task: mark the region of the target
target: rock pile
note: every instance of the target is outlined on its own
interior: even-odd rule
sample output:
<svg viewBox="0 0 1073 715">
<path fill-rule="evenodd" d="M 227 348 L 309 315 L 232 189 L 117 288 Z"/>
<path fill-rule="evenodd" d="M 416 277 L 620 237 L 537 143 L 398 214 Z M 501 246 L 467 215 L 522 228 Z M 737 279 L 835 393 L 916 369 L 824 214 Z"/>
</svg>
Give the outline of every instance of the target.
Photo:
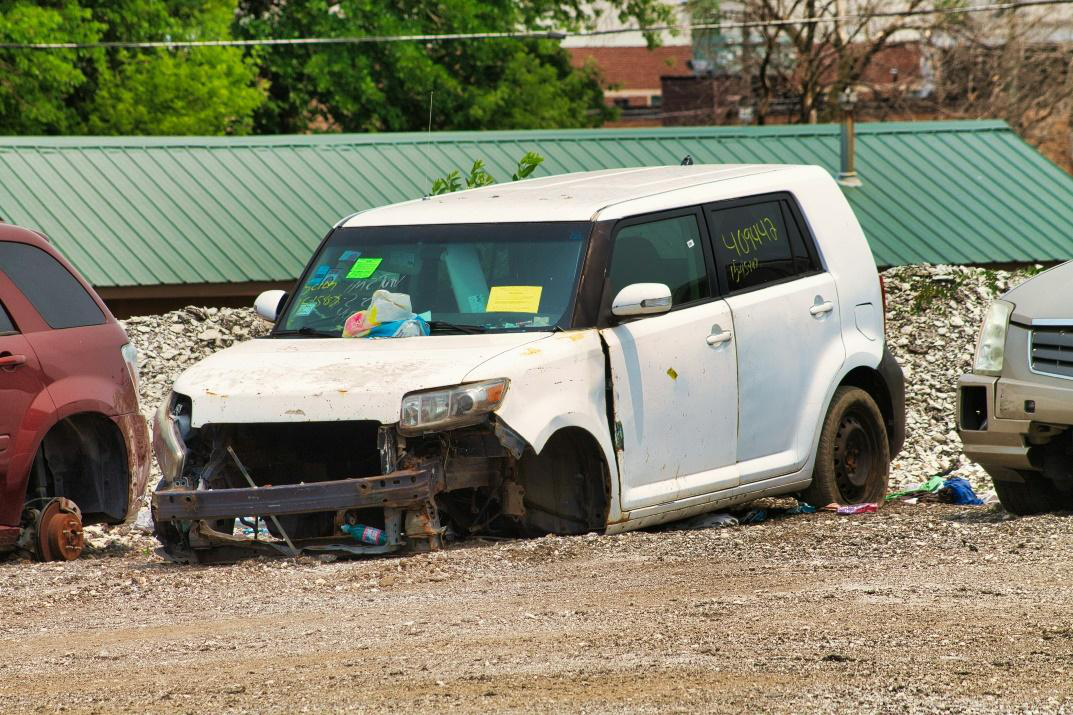
<svg viewBox="0 0 1073 715">
<path fill-rule="evenodd" d="M 978 491 L 991 489 L 988 477 L 964 458 L 955 426 L 956 383 L 959 375 L 971 367 L 977 333 L 988 302 L 1029 276 L 1029 272 L 1014 273 L 952 266 L 905 266 L 884 272 L 888 303 L 887 338 L 907 377 L 907 437 L 905 450 L 894 463 L 891 475 L 891 489 L 927 480 L 929 476 L 950 470 L 969 479 Z M 133 317 L 123 322 L 138 351 L 141 376 L 141 405 L 148 419 L 167 395 L 175 378 L 186 368 L 215 351 L 268 332 L 270 325 L 249 309 L 191 307 L 161 315 Z M 158 475 L 154 470 L 153 485 Z"/>
<path fill-rule="evenodd" d="M 1012 272 L 954 266 L 903 266 L 883 272 L 887 295 L 887 338 L 889 346 L 905 372 L 907 433 L 905 448 L 891 466 L 891 489 L 924 481 L 933 475 L 948 471 L 969 480 L 977 492 L 991 490 L 990 480 L 982 469 L 964 457 L 955 419 L 957 378 L 971 369 L 979 329 L 989 302 L 1026 279 L 1035 271 Z"/>
<path fill-rule="evenodd" d="M 252 309 L 190 307 L 160 315 L 136 316 L 122 322 L 132 342 L 138 350 L 140 378 L 140 401 L 143 412 L 149 419 L 169 393 L 173 382 L 184 370 L 215 351 L 269 332 L 271 325 L 257 316 Z"/>
</svg>

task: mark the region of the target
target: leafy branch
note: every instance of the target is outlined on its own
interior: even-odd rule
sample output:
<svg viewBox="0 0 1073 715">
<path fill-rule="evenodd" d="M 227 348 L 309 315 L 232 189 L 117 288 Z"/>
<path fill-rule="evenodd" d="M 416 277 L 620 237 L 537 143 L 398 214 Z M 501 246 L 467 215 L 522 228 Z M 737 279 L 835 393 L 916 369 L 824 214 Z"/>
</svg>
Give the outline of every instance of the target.
<svg viewBox="0 0 1073 715">
<path fill-rule="evenodd" d="M 468 173 L 464 178 L 465 188 L 470 189 L 486 186 L 496 183 L 495 179 L 488 171 L 483 160 L 477 159 L 473 163 Z M 430 190 L 430 195 L 439 195 L 462 190 L 463 178 L 459 170 L 453 170 L 445 176 L 434 181 Z M 511 181 L 518 181 L 530 177 L 539 165 L 544 162 L 544 157 L 530 150 L 518 162 L 517 169 L 512 175 Z"/>
</svg>

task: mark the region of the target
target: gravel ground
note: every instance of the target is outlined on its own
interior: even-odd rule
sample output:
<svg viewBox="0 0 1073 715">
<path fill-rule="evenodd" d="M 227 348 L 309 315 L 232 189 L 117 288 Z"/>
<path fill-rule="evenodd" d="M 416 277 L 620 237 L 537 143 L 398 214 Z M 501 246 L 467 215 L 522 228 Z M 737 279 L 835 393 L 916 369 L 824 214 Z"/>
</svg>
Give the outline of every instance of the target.
<svg viewBox="0 0 1073 715">
<path fill-rule="evenodd" d="M 1073 522 L 1066 514 L 1013 519 L 999 508 L 892 504 L 873 516 L 798 515 L 732 528 L 512 541 L 466 541 L 435 554 L 351 561 L 257 560 L 227 567 L 176 567 L 154 555 L 155 542 L 134 527 L 91 528 L 86 556 L 70 564 L 0 563 L 0 712 L 73 711 L 289 712 L 300 711 L 575 711 L 1068 712 L 1073 710 L 1073 594 L 1070 590 Z M 955 378 L 970 365 L 978 325 L 988 300 L 1025 276 L 971 269 L 910 267 L 888 271 L 888 339 L 908 378 L 908 446 L 892 466 L 891 487 L 903 487 L 945 470 L 969 478 L 981 494 L 991 488 L 985 474 L 963 460 L 953 423 Z M 204 355 L 267 329 L 249 310 L 192 309 L 127 320 L 126 325 L 141 354 L 143 408 L 149 416 L 179 372 Z"/>
<path fill-rule="evenodd" d="M 897 504 L 871 516 L 802 515 L 736 528 L 494 542 L 473 540 L 434 554 L 327 563 L 310 559 L 255 561 L 224 567 L 174 567 L 125 544 L 97 549 L 73 564 L 0 563 L 0 646 L 5 677 L 0 680 L 0 711 L 160 712 L 452 711 L 571 712 L 1061 712 L 1073 708 L 1073 594 L 1070 590 L 1073 519 L 1059 515 L 1012 519 L 993 508 Z"/>
</svg>

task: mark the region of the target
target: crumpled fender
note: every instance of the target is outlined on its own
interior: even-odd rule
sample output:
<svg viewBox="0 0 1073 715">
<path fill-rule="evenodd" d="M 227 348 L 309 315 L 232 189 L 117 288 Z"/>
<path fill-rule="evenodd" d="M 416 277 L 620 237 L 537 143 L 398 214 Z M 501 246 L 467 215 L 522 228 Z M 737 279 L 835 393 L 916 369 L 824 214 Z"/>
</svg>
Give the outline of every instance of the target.
<svg viewBox="0 0 1073 715">
<path fill-rule="evenodd" d="M 496 417 L 527 442 L 538 454 L 556 431 L 572 427 L 583 429 L 591 435 L 599 445 L 612 477 L 611 511 L 609 521 L 620 519 L 618 493 L 618 469 L 608 424 L 606 397 L 605 355 L 598 331 L 594 329 L 557 332 L 547 339 L 507 351 L 488 360 L 469 372 L 463 382 L 507 377 L 512 381 L 503 405 L 496 411 Z"/>
</svg>

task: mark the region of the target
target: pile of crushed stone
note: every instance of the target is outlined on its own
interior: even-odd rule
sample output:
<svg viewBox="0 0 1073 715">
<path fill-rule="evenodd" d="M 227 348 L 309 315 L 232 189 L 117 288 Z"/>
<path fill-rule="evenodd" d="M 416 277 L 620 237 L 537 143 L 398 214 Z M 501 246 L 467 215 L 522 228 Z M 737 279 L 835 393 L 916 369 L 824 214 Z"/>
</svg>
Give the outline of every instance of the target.
<svg viewBox="0 0 1073 715">
<path fill-rule="evenodd" d="M 991 480 L 982 469 L 965 458 L 956 429 L 956 389 L 958 377 L 971 369 L 978 334 L 987 306 L 993 300 L 1033 275 L 1037 269 L 1014 272 L 957 266 L 914 266 L 895 267 L 883 273 L 887 296 L 887 342 L 905 372 L 907 435 L 904 450 L 892 464 L 891 490 L 926 481 L 930 476 L 947 473 L 966 478 L 978 493 L 991 490 Z"/>
</svg>

